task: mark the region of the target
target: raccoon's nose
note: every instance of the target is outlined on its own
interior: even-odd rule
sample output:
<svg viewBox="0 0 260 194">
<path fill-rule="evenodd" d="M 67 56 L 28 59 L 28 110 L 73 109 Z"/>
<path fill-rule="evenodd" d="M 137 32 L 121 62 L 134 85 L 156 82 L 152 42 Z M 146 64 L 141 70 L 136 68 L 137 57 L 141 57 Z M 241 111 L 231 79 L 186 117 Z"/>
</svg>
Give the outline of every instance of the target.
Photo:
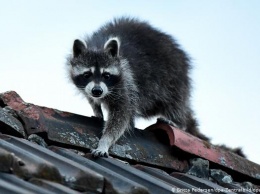
<svg viewBox="0 0 260 194">
<path fill-rule="evenodd" d="M 102 88 L 99 86 L 95 86 L 94 88 L 93 86 L 92 93 L 94 97 L 100 97 L 103 92 Z"/>
</svg>

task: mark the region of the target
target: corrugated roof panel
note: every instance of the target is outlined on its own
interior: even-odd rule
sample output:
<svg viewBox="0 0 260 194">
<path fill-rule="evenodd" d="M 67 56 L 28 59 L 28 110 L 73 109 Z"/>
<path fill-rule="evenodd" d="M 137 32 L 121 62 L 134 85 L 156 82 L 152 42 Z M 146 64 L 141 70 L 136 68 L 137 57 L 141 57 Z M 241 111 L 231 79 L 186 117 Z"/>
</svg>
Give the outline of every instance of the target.
<svg viewBox="0 0 260 194">
<path fill-rule="evenodd" d="M 67 158 L 77 162 L 87 167 L 92 169 L 101 174 L 105 177 L 106 180 L 106 184 L 104 190 L 105 193 L 130 193 L 140 193 L 147 194 L 148 192 L 147 188 L 134 179 L 130 179 L 117 171 L 113 170 L 115 169 L 108 168 L 97 163 L 96 160 L 93 161 L 89 159 L 82 157 L 71 151 L 61 148 L 56 147 L 52 146 L 54 147 L 50 147 L 51 150 Z M 115 158 L 113 161 L 116 162 Z"/>
<path fill-rule="evenodd" d="M 135 165 L 136 168 L 156 178 L 161 181 L 163 181 L 175 187 L 176 191 L 179 188 L 189 190 L 191 190 L 198 188 L 193 185 L 186 182 L 178 179 L 171 176 L 165 172 L 158 169 L 153 168 L 141 165 Z M 193 193 L 197 193 L 199 192 L 195 192 Z"/>
<path fill-rule="evenodd" d="M 10 153 L 9 155 L 12 156 L 12 163 L 8 163 L 10 164 L 9 170 L 15 174 L 25 179 L 28 179 L 34 177 L 39 177 L 50 180 L 58 182 L 62 182 L 62 178 L 57 168 L 52 163 L 45 159 L 37 156 L 32 153 L 28 150 L 23 148 L 23 146 L 18 146 L 3 140 L 4 139 L 0 139 L 0 147 Z M 0 134 L 0 138 L 4 137 Z"/>
<path fill-rule="evenodd" d="M 239 186 L 233 183 L 226 183 L 224 184 L 220 184 L 224 187 L 228 189 L 226 190 L 230 189 L 228 190 L 236 191 L 236 193 L 247 194 L 253 194 L 253 192 L 250 192 L 250 189 L 246 189 Z"/>
<path fill-rule="evenodd" d="M 42 188 L 23 180 L 19 178 L 14 175 L 9 174 L 5 173 L 0 173 L 0 188 L 1 194 L 23 194 L 31 194 L 35 193 L 40 194 L 56 194 L 52 192 Z"/>
<path fill-rule="evenodd" d="M 33 178 L 29 180 L 29 182 L 35 185 L 39 185 L 37 186 L 41 187 L 50 192 L 53 192 L 59 194 L 80 194 L 80 192 L 78 192 L 62 185 L 57 183 L 41 179 L 35 178 Z"/>
<path fill-rule="evenodd" d="M 24 167 L 17 169 L 23 169 L 29 165 L 30 167 L 24 169 L 27 171 L 18 171 L 19 176 L 29 175 L 25 172 L 32 172 L 28 178 L 36 177 L 43 178 L 49 180 L 54 180 L 54 182 L 59 182 L 64 181 L 64 184 L 74 189 L 82 191 L 90 191 L 97 192 L 101 193 L 103 189 L 104 183 L 104 178 L 99 174 L 79 164 L 52 152 L 49 150 L 38 145 L 25 140 L 5 135 L 0 135 L 0 146 L 5 149 L 12 152 L 20 158 L 24 162 Z M 59 172 L 62 176 L 62 181 L 59 177 Z M 59 178 L 53 178 L 57 176 Z"/>
<path fill-rule="evenodd" d="M 14 155 L 9 152 L 5 150 L 0 147 L 0 171 L 3 172 L 10 172 L 10 168 L 11 169 L 14 162 Z"/>
<path fill-rule="evenodd" d="M 168 193 L 172 193 L 172 185 L 166 183 L 157 179 L 142 172 L 129 165 L 126 165 L 120 161 L 109 158 L 99 158 L 95 159 L 91 157 L 90 158 L 90 159 L 103 166 L 110 169 L 111 170 L 118 173 L 123 176 L 131 180 L 133 180 L 143 185 L 148 188 L 150 193 L 158 194 L 159 193 L 163 193 L 167 194 Z"/>
<path fill-rule="evenodd" d="M 197 188 L 202 189 L 208 190 L 211 193 L 227 193 L 226 191 L 225 188 L 211 182 L 211 181 L 205 179 L 199 178 L 191 175 L 180 173 L 174 172 L 170 175 L 176 178 L 192 185 Z M 232 192 L 227 192 L 231 194 L 235 194 Z"/>
<path fill-rule="evenodd" d="M 141 171 L 131 166 L 114 159 L 110 158 L 93 158 L 89 155 L 88 154 L 89 158 L 84 158 L 77 155 L 77 154 L 62 148 L 52 147 L 51 149 L 56 152 L 60 154 L 73 160 L 75 160 L 83 165 L 87 165 L 88 167 L 97 168 L 98 171 L 103 170 L 107 173 L 108 169 L 109 169 L 111 175 L 111 171 L 113 175 L 112 179 L 116 177 L 120 177 L 118 178 L 124 177 L 124 180 L 130 181 L 133 182 L 133 181 L 146 187 L 149 191 L 149 193 L 155 193 L 153 194 L 164 193 L 173 193 L 175 187 L 176 189 L 176 185 L 172 184 L 172 185 L 164 181 L 148 175 L 148 174 L 144 173 Z M 98 172 L 100 173 L 111 181 L 111 177 L 107 176 L 108 175 L 103 172 Z M 183 183 L 182 187 L 186 184 L 184 183 Z"/>
</svg>

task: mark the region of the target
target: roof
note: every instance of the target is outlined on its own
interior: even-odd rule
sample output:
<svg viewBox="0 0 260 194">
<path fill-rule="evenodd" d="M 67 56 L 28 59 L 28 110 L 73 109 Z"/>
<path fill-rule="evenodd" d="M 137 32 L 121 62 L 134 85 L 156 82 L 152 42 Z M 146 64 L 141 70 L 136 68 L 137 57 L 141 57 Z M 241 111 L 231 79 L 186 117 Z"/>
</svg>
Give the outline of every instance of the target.
<svg viewBox="0 0 260 194">
<path fill-rule="evenodd" d="M 102 130 L 103 122 L 96 117 L 88 117 L 27 103 L 15 92 L 0 93 L 0 193 L 97 193 L 156 193 L 249 193 L 260 191 L 260 166 L 246 159 L 218 147 L 205 142 L 178 129 L 164 123 L 157 123 L 144 130 L 136 129 L 119 140 L 110 150 L 110 158 L 93 158 L 88 151 L 96 146 Z"/>
</svg>

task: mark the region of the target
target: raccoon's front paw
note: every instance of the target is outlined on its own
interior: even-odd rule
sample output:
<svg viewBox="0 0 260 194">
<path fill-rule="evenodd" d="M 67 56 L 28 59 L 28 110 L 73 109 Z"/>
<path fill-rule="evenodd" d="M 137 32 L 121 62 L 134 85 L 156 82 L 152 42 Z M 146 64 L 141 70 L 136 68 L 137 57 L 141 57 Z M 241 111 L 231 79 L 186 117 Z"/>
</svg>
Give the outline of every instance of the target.
<svg viewBox="0 0 260 194">
<path fill-rule="evenodd" d="M 91 152 L 92 156 L 96 158 L 99 157 L 106 157 L 106 159 L 109 155 L 107 151 L 102 150 L 98 149 L 93 149 L 95 150 L 91 150 Z"/>
</svg>

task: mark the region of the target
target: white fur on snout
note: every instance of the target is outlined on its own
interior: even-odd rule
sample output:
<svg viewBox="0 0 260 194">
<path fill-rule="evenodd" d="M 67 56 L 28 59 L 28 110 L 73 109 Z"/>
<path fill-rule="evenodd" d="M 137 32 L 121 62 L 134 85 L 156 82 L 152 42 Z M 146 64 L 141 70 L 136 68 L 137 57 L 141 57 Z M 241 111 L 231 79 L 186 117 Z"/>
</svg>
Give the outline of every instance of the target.
<svg viewBox="0 0 260 194">
<path fill-rule="evenodd" d="M 105 83 L 104 82 L 100 82 L 100 87 L 102 88 L 103 92 L 101 98 L 107 95 L 108 91 L 108 89 Z"/>
<path fill-rule="evenodd" d="M 100 99 L 106 96 L 108 92 L 108 89 L 105 83 L 104 82 L 96 83 L 93 81 L 90 82 L 90 83 L 86 85 L 85 90 L 85 91 L 87 95 L 95 100 L 96 99 Z M 100 86 L 102 88 L 103 92 L 101 96 L 99 97 L 94 97 L 92 94 L 92 89 L 96 86 Z"/>
<path fill-rule="evenodd" d="M 92 96 L 92 89 L 93 89 L 95 85 L 94 81 L 89 82 L 86 86 L 85 89 L 86 94 L 90 97 Z"/>
</svg>

